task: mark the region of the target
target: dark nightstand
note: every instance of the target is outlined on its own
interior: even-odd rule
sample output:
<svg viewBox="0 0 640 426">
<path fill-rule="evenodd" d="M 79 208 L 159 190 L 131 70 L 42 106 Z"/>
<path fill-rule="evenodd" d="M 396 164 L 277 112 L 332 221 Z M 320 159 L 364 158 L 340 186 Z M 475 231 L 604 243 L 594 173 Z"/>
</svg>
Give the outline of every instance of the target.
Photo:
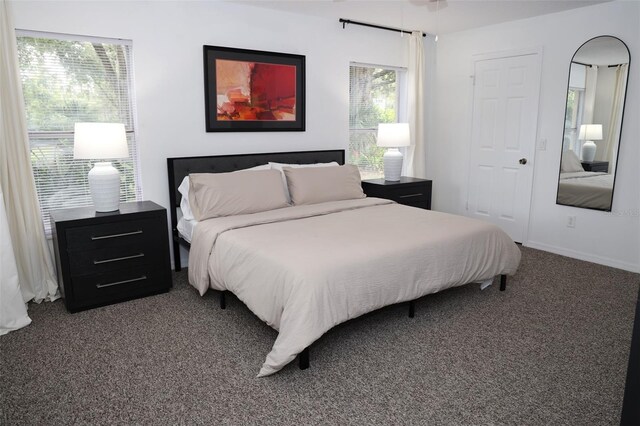
<svg viewBox="0 0 640 426">
<path fill-rule="evenodd" d="M 172 284 L 169 250 L 168 228 L 165 209 L 150 201 L 121 203 L 119 212 L 96 213 L 93 207 L 86 207 L 50 211 L 58 279 L 67 310 L 73 312 L 168 291 Z"/>
<path fill-rule="evenodd" d="M 582 161 L 581 163 L 585 171 L 598 172 L 602 172 L 607 173 L 608 171 L 608 161 Z"/>
<path fill-rule="evenodd" d="M 427 209 L 431 209 L 432 180 L 428 180 L 402 176 L 400 181 L 385 181 L 384 179 L 362 180 L 362 188 L 367 196 L 389 199 L 405 205 Z"/>
</svg>

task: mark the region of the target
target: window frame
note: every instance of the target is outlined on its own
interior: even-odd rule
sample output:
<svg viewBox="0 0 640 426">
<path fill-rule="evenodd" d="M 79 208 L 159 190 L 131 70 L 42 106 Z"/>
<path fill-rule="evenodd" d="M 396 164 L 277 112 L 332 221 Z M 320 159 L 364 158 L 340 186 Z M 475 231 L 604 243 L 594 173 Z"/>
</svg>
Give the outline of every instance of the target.
<svg viewBox="0 0 640 426">
<path fill-rule="evenodd" d="M 408 87 L 408 69 L 404 67 L 358 62 L 352 60 L 349 64 L 349 74 L 352 67 L 356 67 L 377 69 L 381 69 L 387 71 L 394 71 L 396 75 L 395 100 L 395 122 L 407 122 L 408 98 L 407 85 Z M 348 147 L 346 155 L 347 163 L 352 164 L 351 151 L 351 135 L 355 133 L 372 133 L 375 139 L 377 136 L 377 126 L 370 128 L 352 128 L 350 121 L 348 125 L 349 139 Z M 405 153 L 406 148 L 400 148 L 401 152 Z M 351 99 L 349 99 L 349 108 L 351 108 Z M 382 177 L 382 172 L 379 176 Z"/>
<path fill-rule="evenodd" d="M 95 43 L 126 46 L 127 50 L 126 66 L 127 72 L 126 84 L 128 121 L 124 124 L 130 152 L 130 161 L 133 168 L 132 173 L 134 188 L 132 201 L 142 201 L 143 195 L 140 159 L 138 142 L 137 117 L 135 97 L 133 40 L 90 36 L 19 29 L 15 29 L 16 39 L 25 37 L 30 38 L 56 40 L 62 41 Z M 73 140 L 74 134 L 73 129 L 56 131 L 48 130 L 44 131 L 38 130 L 31 130 L 27 127 L 30 157 L 33 157 L 33 148 L 38 146 L 40 140 L 42 145 L 51 147 L 55 149 L 61 146 L 59 140 L 68 139 Z M 47 238 L 51 238 L 52 232 L 48 213 L 49 209 L 43 208 L 37 184 L 35 190 L 38 194 L 42 221 L 44 225 Z M 92 204 L 89 198 L 88 202 L 81 202 L 67 206 L 70 208 L 91 206 Z M 98 160 L 86 160 L 90 167 Z M 33 158 L 30 164 L 33 171 Z M 84 189 L 88 191 L 88 182 Z M 22 76 L 22 69 L 18 70 Z M 25 109 L 27 101 L 25 97 Z M 24 98 L 24 87 L 22 93 Z"/>
<path fill-rule="evenodd" d="M 572 115 L 570 118 L 570 125 L 567 127 L 565 122 L 565 134 L 569 135 L 569 146 L 564 147 L 563 149 L 570 149 L 580 154 L 580 145 L 578 139 L 578 135 L 581 124 L 584 111 L 585 95 L 585 89 L 578 87 L 569 87 L 568 92 L 574 92 L 574 103 L 572 111 Z"/>
</svg>

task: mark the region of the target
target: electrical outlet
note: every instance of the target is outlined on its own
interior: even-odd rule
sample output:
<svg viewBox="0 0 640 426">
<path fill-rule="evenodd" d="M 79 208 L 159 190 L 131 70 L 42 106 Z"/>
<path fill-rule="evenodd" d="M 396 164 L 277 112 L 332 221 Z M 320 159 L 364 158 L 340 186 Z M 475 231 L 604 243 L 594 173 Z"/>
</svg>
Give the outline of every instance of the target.
<svg viewBox="0 0 640 426">
<path fill-rule="evenodd" d="M 576 224 L 576 216 L 573 216 L 569 215 L 567 219 L 567 227 L 571 228 L 575 228 Z"/>
</svg>

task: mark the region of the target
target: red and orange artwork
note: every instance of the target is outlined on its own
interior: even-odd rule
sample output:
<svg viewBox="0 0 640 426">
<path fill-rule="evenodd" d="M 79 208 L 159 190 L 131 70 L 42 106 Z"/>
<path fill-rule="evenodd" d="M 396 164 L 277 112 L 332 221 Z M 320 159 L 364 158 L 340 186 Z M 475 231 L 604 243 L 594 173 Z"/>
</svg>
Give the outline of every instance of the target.
<svg viewBox="0 0 640 426">
<path fill-rule="evenodd" d="M 217 121 L 296 121 L 296 66 L 288 65 L 220 59 L 215 59 L 216 73 Z"/>
</svg>

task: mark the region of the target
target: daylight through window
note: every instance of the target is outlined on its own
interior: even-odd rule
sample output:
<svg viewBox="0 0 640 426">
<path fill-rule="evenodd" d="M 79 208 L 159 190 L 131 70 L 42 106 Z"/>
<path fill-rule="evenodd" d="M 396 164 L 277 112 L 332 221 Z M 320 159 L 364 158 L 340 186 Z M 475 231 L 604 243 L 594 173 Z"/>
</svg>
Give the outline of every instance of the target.
<svg viewBox="0 0 640 426">
<path fill-rule="evenodd" d="M 129 149 L 129 158 L 113 161 L 114 166 L 120 171 L 121 183 L 121 201 L 133 201 L 141 198 L 138 174 L 138 161 L 135 141 L 131 57 L 131 45 L 130 41 L 56 35 L 39 33 L 19 32 L 17 39 L 20 71 L 24 96 L 32 166 L 46 233 L 50 235 L 49 211 L 53 209 L 92 205 L 87 179 L 87 175 L 92 166 L 92 160 L 73 160 L 73 131 L 75 122 L 116 122 L 125 124 Z"/>
<path fill-rule="evenodd" d="M 356 64 L 351 64 L 350 69 L 350 83 L 349 92 L 350 96 L 349 129 L 350 133 L 348 163 L 357 165 L 360 171 L 362 179 L 370 179 L 383 177 L 383 164 L 382 159 L 385 149 L 376 146 L 377 132 L 378 123 L 387 123 L 399 121 L 400 89 L 403 70 Z"/>
</svg>

